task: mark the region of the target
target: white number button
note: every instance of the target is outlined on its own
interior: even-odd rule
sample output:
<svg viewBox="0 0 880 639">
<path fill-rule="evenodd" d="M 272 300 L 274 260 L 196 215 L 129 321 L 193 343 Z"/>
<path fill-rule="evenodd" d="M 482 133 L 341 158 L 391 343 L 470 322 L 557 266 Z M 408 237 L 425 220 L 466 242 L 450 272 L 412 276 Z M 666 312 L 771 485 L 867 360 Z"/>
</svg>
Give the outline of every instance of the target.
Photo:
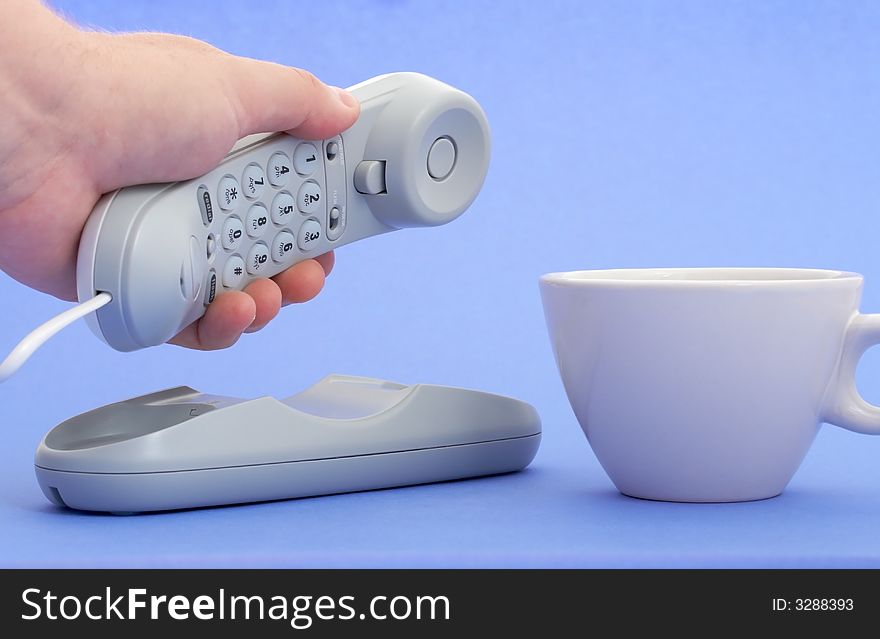
<svg viewBox="0 0 880 639">
<path fill-rule="evenodd" d="M 258 165 L 254 164 L 250 164 L 245 169 L 242 176 L 242 183 L 245 196 L 250 199 L 258 199 L 262 194 L 265 188 L 265 175 L 262 168 Z"/>
<path fill-rule="evenodd" d="M 278 225 L 283 225 L 287 224 L 295 210 L 295 203 L 293 198 L 290 193 L 282 192 L 275 197 L 272 203 L 271 220 Z"/>
<path fill-rule="evenodd" d="M 254 204 L 250 209 L 245 221 L 247 233 L 251 238 L 258 238 L 262 236 L 268 225 L 269 214 L 265 206 L 258 204 Z"/>
<path fill-rule="evenodd" d="M 295 238 L 289 231 L 282 231 L 277 234 L 272 244 L 272 256 L 273 260 L 279 263 L 283 263 L 289 257 L 294 245 Z"/>
<path fill-rule="evenodd" d="M 298 247 L 304 251 L 309 251 L 313 249 L 318 245 L 322 232 L 320 224 L 314 220 L 308 220 L 303 223 L 298 232 Z"/>
<path fill-rule="evenodd" d="M 221 241 L 224 249 L 231 251 L 235 250 L 241 245 L 244 234 L 244 229 L 241 220 L 234 216 L 230 216 L 224 223 L 222 231 Z"/>
<path fill-rule="evenodd" d="M 310 214 L 316 211 L 320 205 L 321 195 L 321 191 L 319 185 L 313 181 L 305 181 L 299 189 L 297 196 L 297 205 L 300 211 L 305 214 Z"/>
<path fill-rule="evenodd" d="M 221 208 L 225 210 L 233 210 L 238 204 L 241 198 L 241 190 L 238 182 L 234 177 L 226 176 L 219 182 L 218 193 L 218 199 Z"/>
<path fill-rule="evenodd" d="M 305 142 L 298 144 L 295 150 L 293 159 L 295 171 L 302 176 L 308 176 L 312 174 L 317 166 L 319 160 L 319 156 L 316 147 L 312 144 Z"/>
<path fill-rule="evenodd" d="M 223 285 L 228 288 L 238 288 L 244 278 L 245 263 L 242 258 L 237 255 L 232 255 L 225 263 L 223 271 Z"/>
<path fill-rule="evenodd" d="M 248 255 L 247 262 L 247 271 L 252 275 L 257 275 L 268 270 L 269 249 L 264 243 L 256 243 L 251 249 Z"/>
<path fill-rule="evenodd" d="M 283 186 L 289 181 L 291 168 L 289 159 L 287 155 L 283 153 L 277 152 L 271 156 L 268 165 L 268 171 L 270 183 L 274 186 L 278 187 Z"/>
</svg>

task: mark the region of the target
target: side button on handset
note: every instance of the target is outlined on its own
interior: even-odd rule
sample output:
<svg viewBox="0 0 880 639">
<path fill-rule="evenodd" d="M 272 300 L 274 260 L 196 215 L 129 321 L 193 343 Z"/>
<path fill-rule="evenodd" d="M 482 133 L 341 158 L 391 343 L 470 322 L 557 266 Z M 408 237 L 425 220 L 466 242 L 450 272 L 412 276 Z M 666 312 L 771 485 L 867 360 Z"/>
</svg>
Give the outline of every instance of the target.
<svg viewBox="0 0 880 639">
<path fill-rule="evenodd" d="M 385 160 L 370 160 L 360 162 L 356 168 L 354 174 L 354 183 L 355 187 L 360 193 L 373 195 L 386 192 L 385 173 Z"/>
</svg>

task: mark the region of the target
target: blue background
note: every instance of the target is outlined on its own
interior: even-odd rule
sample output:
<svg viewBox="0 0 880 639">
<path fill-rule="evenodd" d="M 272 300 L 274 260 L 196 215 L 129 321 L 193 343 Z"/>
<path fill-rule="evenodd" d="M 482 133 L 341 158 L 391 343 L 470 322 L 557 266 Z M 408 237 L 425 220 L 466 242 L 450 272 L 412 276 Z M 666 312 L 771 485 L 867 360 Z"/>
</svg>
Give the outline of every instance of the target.
<svg viewBox="0 0 880 639">
<path fill-rule="evenodd" d="M 392 234 L 343 248 L 325 292 L 310 304 L 286 309 L 272 325 L 224 352 L 198 353 L 167 346 L 124 355 L 102 346 L 81 323 L 62 334 L 1 389 L 4 442 L 0 454 L 0 566 L 880 566 L 880 440 L 824 426 L 800 471 L 781 498 L 750 504 L 694 505 L 641 502 L 619 496 L 596 462 L 566 402 L 548 346 L 536 281 L 543 272 L 583 268 L 709 265 L 778 265 L 841 268 L 867 274 L 863 309 L 880 311 L 880 73 L 880 5 L 872 2 L 305 2 L 57 1 L 52 3 L 81 24 L 112 30 L 164 30 L 197 36 L 232 52 L 308 68 L 330 83 L 345 86 L 389 70 L 418 70 L 471 92 L 486 109 L 494 134 L 494 158 L 484 190 L 468 214 L 449 227 Z M 105 403 L 179 384 L 242 397 L 292 394 L 331 372 L 465 386 L 516 396 L 534 404 L 543 416 L 545 439 L 533 466 L 521 474 L 455 483 L 265 504 L 123 518 L 79 514 L 50 507 L 33 480 L 32 453 L 44 432 L 67 417 Z M 65 305 L 0 276 L 2 349 Z M 858 380 L 867 398 L 880 402 L 880 356 L 867 354 Z"/>
</svg>

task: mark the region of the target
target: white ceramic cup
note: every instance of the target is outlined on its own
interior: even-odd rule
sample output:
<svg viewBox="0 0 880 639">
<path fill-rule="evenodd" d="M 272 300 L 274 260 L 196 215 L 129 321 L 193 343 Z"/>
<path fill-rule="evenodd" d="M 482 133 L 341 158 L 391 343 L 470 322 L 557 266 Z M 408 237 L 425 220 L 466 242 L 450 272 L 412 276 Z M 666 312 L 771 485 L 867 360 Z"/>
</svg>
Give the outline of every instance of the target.
<svg viewBox="0 0 880 639">
<path fill-rule="evenodd" d="M 863 279 L 859 274 L 828 270 L 711 268 L 707 269 L 639 269 L 553 273 L 541 277 L 540 286 L 550 338 L 565 390 L 578 420 L 600 463 L 621 493 L 647 499 L 698 502 L 746 501 L 771 497 L 781 493 L 801 463 L 823 421 L 861 433 L 880 434 L 880 408 L 864 401 L 855 387 L 855 371 L 864 350 L 880 342 L 880 315 L 858 314 Z"/>
</svg>

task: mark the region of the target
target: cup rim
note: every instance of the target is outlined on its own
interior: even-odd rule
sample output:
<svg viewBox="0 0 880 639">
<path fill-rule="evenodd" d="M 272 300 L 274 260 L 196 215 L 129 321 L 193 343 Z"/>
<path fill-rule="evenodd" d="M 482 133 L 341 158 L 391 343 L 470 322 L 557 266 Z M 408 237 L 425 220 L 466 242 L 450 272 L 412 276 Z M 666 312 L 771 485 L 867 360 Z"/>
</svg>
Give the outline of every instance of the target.
<svg viewBox="0 0 880 639">
<path fill-rule="evenodd" d="M 583 270 L 552 272 L 540 276 L 540 284 L 575 287 L 594 286 L 706 287 L 733 286 L 787 286 L 808 284 L 812 285 L 843 281 L 864 280 L 860 273 L 838 270 L 807 268 L 763 267 L 678 267 L 668 268 L 658 267 L 654 268 L 626 268 Z"/>
</svg>

